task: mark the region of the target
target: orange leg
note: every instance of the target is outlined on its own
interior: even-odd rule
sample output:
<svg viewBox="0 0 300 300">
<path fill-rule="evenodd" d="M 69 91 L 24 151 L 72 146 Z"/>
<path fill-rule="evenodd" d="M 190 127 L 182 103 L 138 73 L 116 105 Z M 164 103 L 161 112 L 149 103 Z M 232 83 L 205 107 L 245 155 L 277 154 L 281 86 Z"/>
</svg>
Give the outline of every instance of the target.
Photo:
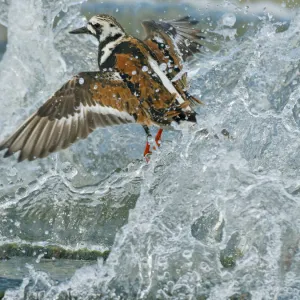
<svg viewBox="0 0 300 300">
<path fill-rule="evenodd" d="M 152 154 L 152 151 L 150 149 L 150 144 L 148 140 L 147 139 L 145 148 L 144 153 L 144 157 L 147 163 L 149 163 L 151 154 Z"/>
<path fill-rule="evenodd" d="M 144 130 L 145 130 L 147 137 L 146 144 L 144 152 L 144 155 L 146 162 L 149 162 L 150 160 L 149 156 L 151 155 L 150 144 L 148 140 L 151 136 L 150 130 L 149 130 L 148 126 L 144 125 L 146 126 L 143 126 Z"/>
<path fill-rule="evenodd" d="M 144 152 L 144 156 L 147 162 L 151 161 L 150 160 L 150 155 L 152 154 L 151 149 L 150 151 L 151 146 L 148 140 L 149 137 L 151 137 L 151 135 L 148 127 L 146 126 L 144 126 L 145 132 L 146 130 L 147 138 L 145 149 Z M 158 148 L 159 147 L 160 147 L 162 133 L 163 131 L 163 129 L 159 129 L 157 133 L 155 138 L 155 142 Z M 156 146 L 153 146 L 153 150 L 156 150 Z"/>
<path fill-rule="evenodd" d="M 160 128 L 157 133 L 155 139 L 155 141 L 158 147 L 160 147 L 161 143 L 161 138 L 163 130 L 163 129 Z"/>
<path fill-rule="evenodd" d="M 163 130 L 164 129 L 159 129 L 157 133 L 155 138 L 155 142 L 158 147 L 160 147 L 161 143 L 161 138 Z M 153 150 L 156 150 L 156 146 L 153 146 Z"/>
<path fill-rule="evenodd" d="M 148 141 L 147 139 L 144 152 L 144 157 L 148 156 L 147 155 L 152 153 L 150 150 L 150 143 Z"/>
</svg>

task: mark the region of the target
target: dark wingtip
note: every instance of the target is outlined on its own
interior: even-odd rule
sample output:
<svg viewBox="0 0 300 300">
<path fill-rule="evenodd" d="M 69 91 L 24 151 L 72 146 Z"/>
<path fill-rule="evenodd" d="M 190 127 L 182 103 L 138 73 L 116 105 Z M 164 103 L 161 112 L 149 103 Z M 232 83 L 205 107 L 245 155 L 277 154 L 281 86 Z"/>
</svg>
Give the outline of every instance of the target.
<svg viewBox="0 0 300 300">
<path fill-rule="evenodd" d="M 199 21 L 195 19 L 188 22 L 192 25 L 195 25 L 199 24 Z"/>
<path fill-rule="evenodd" d="M 5 158 L 12 156 L 14 153 L 9 150 L 9 149 L 5 152 L 4 157 Z"/>
<path fill-rule="evenodd" d="M 152 20 L 146 20 L 142 21 L 142 24 L 145 25 L 153 25 L 151 24 L 156 23 Z"/>
<path fill-rule="evenodd" d="M 183 17 L 177 20 L 177 22 L 185 22 L 189 21 L 191 17 L 190 16 L 187 16 Z"/>
<path fill-rule="evenodd" d="M 203 36 L 201 32 L 200 32 L 196 34 L 195 37 L 201 40 L 205 40 L 206 38 L 207 37 Z"/>
<path fill-rule="evenodd" d="M 188 116 L 188 121 L 193 123 L 197 123 L 196 114 L 196 112 L 194 112 Z"/>
<path fill-rule="evenodd" d="M 192 20 L 190 16 L 186 16 L 182 18 L 174 21 L 177 23 L 178 21 L 178 23 L 182 22 L 183 23 L 189 23 L 191 25 L 195 25 L 199 24 L 199 20 L 195 19 L 194 17 Z"/>
<path fill-rule="evenodd" d="M 27 158 L 25 157 L 24 157 L 22 152 L 21 150 L 20 156 L 19 154 L 18 161 L 19 163 L 25 160 Z"/>
</svg>

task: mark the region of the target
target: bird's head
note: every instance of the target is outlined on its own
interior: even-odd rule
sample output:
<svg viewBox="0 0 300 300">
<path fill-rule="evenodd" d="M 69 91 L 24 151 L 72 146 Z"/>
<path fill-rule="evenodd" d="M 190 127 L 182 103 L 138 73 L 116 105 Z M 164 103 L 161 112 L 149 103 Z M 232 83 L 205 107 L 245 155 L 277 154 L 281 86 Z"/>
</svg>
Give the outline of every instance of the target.
<svg viewBox="0 0 300 300">
<path fill-rule="evenodd" d="M 111 16 L 103 14 L 99 15 L 97 15 L 92 17 L 88 22 L 86 26 L 70 31 L 71 34 L 90 34 L 97 38 L 98 39 L 100 43 L 107 40 L 108 39 L 112 39 L 112 40 L 120 38 L 124 36 L 125 36 L 125 32 L 121 25 L 117 22 L 115 18 Z"/>
</svg>

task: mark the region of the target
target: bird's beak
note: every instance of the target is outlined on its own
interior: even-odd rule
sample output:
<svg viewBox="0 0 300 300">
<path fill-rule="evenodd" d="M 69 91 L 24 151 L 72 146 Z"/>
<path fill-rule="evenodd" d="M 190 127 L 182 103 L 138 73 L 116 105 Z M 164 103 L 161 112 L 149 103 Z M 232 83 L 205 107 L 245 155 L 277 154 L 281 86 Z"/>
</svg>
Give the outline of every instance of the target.
<svg viewBox="0 0 300 300">
<path fill-rule="evenodd" d="M 71 34 L 88 34 L 91 32 L 86 28 L 88 27 L 83 27 L 76 29 L 69 32 Z"/>
</svg>

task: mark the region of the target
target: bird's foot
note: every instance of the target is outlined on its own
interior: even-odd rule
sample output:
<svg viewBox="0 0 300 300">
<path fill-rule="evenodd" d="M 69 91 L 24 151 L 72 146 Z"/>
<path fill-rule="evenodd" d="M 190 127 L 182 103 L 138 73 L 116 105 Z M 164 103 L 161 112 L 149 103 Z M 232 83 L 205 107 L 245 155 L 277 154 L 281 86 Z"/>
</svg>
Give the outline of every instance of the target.
<svg viewBox="0 0 300 300">
<path fill-rule="evenodd" d="M 154 140 L 153 141 L 152 136 L 149 135 L 147 138 L 146 144 L 144 152 L 144 156 L 147 163 L 150 161 L 150 157 L 152 153 L 151 148 L 152 145 L 152 150 L 156 150 L 160 147 L 161 143 L 161 140 L 163 129 L 159 129 Z"/>
<path fill-rule="evenodd" d="M 161 146 L 161 140 L 163 129 L 160 128 L 157 133 L 155 138 L 155 142 L 158 148 L 159 147 Z M 154 146 L 153 149 L 156 150 L 156 146 Z"/>
<path fill-rule="evenodd" d="M 151 154 L 152 154 L 151 149 L 150 151 L 151 146 L 147 138 L 145 149 L 144 152 L 144 157 L 147 163 L 149 163 Z"/>
</svg>

